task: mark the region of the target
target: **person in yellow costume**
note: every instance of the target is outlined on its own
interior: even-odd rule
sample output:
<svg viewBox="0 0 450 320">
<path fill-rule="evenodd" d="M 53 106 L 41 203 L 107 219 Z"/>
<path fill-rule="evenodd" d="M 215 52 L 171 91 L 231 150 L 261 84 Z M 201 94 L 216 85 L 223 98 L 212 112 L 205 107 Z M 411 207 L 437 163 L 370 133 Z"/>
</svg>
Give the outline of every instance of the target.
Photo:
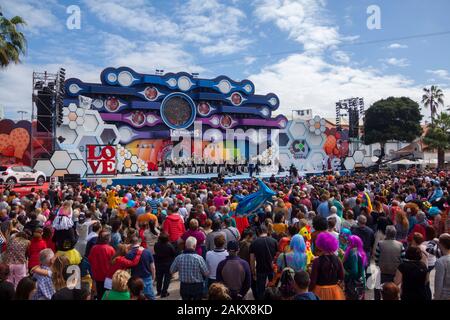
<svg viewBox="0 0 450 320">
<path fill-rule="evenodd" d="M 300 229 L 299 234 L 302 235 L 305 241 L 306 247 L 307 265 L 309 265 L 312 261 L 314 258 L 314 256 L 311 249 L 311 234 L 309 226 L 305 226 Z"/>
<path fill-rule="evenodd" d="M 116 209 L 118 206 L 120 202 L 115 189 L 111 189 L 107 194 L 107 197 L 108 209 Z"/>
</svg>

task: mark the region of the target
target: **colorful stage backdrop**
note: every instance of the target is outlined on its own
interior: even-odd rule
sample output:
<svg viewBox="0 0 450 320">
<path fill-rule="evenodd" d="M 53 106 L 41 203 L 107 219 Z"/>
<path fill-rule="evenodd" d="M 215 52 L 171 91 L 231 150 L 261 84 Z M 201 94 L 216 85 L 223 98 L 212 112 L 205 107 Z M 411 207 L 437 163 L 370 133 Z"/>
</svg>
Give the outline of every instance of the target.
<svg viewBox="0 0 450 320">
<path fill-rule="evenodd" d="M 104 69 L 100 76 L 100 83 L 86 83 L 76 78 L 66 79 L 63 124 L 56 129 L 56 136 L 66 139 L 61 143 L 57 142 L 60 151 L 49 160 L 39 160 L 34 166 L 48 175 L 62 175 L 66 173 L 80 173 L 84 176 L 88 170 L 86 163 L 86 145 L 116 145 L 116 166 L 118 171 L 124 173 L 136 173 L 155 169 L 158 161 L 169 158 L 176 143 L 170 140 L 172 136 L 182 133 L 194 136 L 199 134 L 194 127 L 194 121 L 202 124 L 202 138 L 201 149 L 208 154 L 220 153 L 222 158 L 229 159 L 236 157 L 249 159 L 254 157 L 252 145 L 258 141 L 251 129 L 267 129 L 269 136 L 279 130 L 279 151 L 279 162 L 286 167 L 293 163 L 302 171 L 320 170 L 325 167 L 336 169 L 343 165 L 342 169 L 352 169 L 358 165 L 368 165 L 372 163 L 373 148 L 368 146 L 350 147 L 347 129 L 337 132 L 335 127 L 324 119 L 317 116 L 309 120 L 288 121 L 284 115 L 273 116 L 281 102 L 275 93 L 268 93 L 263 95 L 255 94 L 255 85 L 249 80 L 235 81 L 225 76 L 221 76 L 211 79 L 200 79 L 184 72 L 161 75 L 140 74 L 126 67 Z M 226 153 L 223 145 L 216 142 L 224 140 L 226 129 L 240 129 L 250 134 L 240 136 Z"/>
</svg>

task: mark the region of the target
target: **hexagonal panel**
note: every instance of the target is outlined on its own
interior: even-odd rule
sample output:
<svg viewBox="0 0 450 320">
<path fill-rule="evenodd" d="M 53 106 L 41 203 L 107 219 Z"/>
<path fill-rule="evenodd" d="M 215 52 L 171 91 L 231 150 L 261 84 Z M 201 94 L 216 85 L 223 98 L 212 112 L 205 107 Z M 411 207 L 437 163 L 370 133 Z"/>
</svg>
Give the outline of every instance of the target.
<svg viewBox="0 0 450 320">
<path fill-rule="evenodd" d="M 304 136 L 306 132 L 306 128 L 303 121 L 294 121 L 293 123 L 292 121 L 289 127 L 289 131 L 293 138 L 299 138 Z"/>
<path fill-rule="evenodd" d="M 86 145 L 93 145 L 102 144 L 102 143 L 99 137 L 93 136 L 88 136 L 84 135 L 86 136 L 80 136 L 81 138 L 76 140 L 76 148 L 81 151 L 82 155 L 83 153 L 83 158 L 85 158 L 85 149 Z"/>
<path fill-rule="evenodd" d="M 67 169 L 68 166 L 71 160 L 70 156 L 67 151 L 55 151 L 52 156 L 50 160 L 52 163 L 55 169 Z"/>
<path fill-rule="evenodd" d="M 41 171 L 47 176 L 51 176 L 53 173 L 55 169 L 50 160 L 38 160 L 33 168 L 39 171 Z"/>
<path fill-rule="evenodd" d="M 363 162 L 362 160 L 362 164 L 364 167 L 368 167 L 374 163 L 372 160 L 372 157 L 368 156 L 370 157 L 364 157 Z"/>
<path fill-rule="evenodd" d="M 287 147 L 289 143 L 289 139 L 290 141 L 288 134 L 284 132 L 280 132 L 279 135 L 279 146 L 282 147 Z"/>
<path fill-rule="evenodd" d="M 355 163 L 362 163 L 362 162 L 364 158 L 364 154 L 362 150 L 358 150 L 356 151 L 355 151 L 353 155 L 353 160 L 354 158 Z"/>
<path fill-rule="evenodd" d="M 104 125 L 102 130 L 100 134 L 100 138 L 104 144 L 106 144 L 110 143 L 114 145 L 119 143 L 120 139 L 119 132 L 116 126 L 114 125 Z"/>
<path fill-rule="evenodd" d="M 76 131 L 71 129 L 66 125 L 63 125 L 56 128 L 56 137 L 63 137 L 65 140 L 61 143 L 60 144 L 58 140 L 58 144 L 61 146 L 66 145 L 72 145 L 75 141 L 77 137 L 77 135 Z"/>
<path fill-rule="evenodd" d="M 85 174 L 87 170 L 86 164 L 85 164 L 83 160 L 72 160 L 69 165 L 67 169 L 67 170 L 69 173 L 70 174 L 79 174 L 83 177 Z"/>
<path fill-rule="evenodd" d="M 78 108 L 76 104 L 74 103 L 70 103 L 68 107 L 68 110 L 72 112 L 76 112 L 77 108 Z"/>
<path fill-rule="evenodd" d="M 84 117 L 84 121 L 83 128 L 85 132 L 95 132 L 97 129 L 99 125 L 99 122 L 96 116 L 92 114 L 85 114 Z"/>
<path fill-rule="evenodd" d="M 310 134 L 309 136 L 308 134 L 307 140 L 311 148 L 317 148 L 321 147 L 325 140 L 325 135 L 320 135 Z"/>
<path fill-rule="evenodd" d="M 351 157 L 347 157 L 344 162 L 344 165 L 347 170 L 353 170 L 355 166 L 355 162 L 353 158 Z"/>
<path fill-rule="evenodd" d="M 322 162 L 325 157 L 324 153 L 320 152 L 315 152 L 311 154 L 311 155 L 307 160 L 307 162 L 311 163 L 314 168 L 314 170 L 322 170 L 323 168 L 323 164 Z"/>
</svg>

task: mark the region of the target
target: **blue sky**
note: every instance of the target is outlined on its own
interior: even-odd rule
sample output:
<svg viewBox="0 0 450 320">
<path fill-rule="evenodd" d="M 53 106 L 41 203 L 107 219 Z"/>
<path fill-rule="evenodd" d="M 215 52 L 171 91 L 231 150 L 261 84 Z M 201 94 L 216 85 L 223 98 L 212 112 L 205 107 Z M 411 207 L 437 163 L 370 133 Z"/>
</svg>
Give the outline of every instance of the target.
<svg viewBox="0 0 450 320">
<path fill-rule="evenodd" d="M 337 100 L 355 96 L 365 97 L 367 107 L 376 100 L 390 96 L 409 96 L 418 102 L 422 87 L 437 84 L 442 87 L 447 96 L 446 105 L 450 105 L 450 34 L 370 44 L 359 44 L 368 42 L 422 34 L 450 31 L 448 16 L 450 2 L 446 0 L 327 0 L 199 0 L 181 1 L 175 0 L 153 1 L 139 0 L 117 1 L 91 0 L 78 1 L 0 0 L 5 16 L 20 15 L 29 23 L 24 31 L 28 39 L 28 52 L 21 65 L 15 65 L 0 71 L 0 105 L 4 106 L 6 115 L 13 118 L 18 118 L 17 110 L 31 110 L 31 74 L 33 70 L 55 72 L 61 66 L 65 67 L 68 75 L 87 81 L 98 81 L 101 70 L 107 67 L 130 66 L 138 72 L 151 73 L 155 70 L 199 72 L 201 77 L 214 77 L 223 73 L 237 80 L 247 78 L 255 83 L 257 93 L 264 94 L 274 92 L 281 98 L 279 113 L 289 115 L 292 109 L 312 108 L 316 114 L 327 117 L 334 117 L 334 104 Z M 81 29 L 69 30 L 66 26 L 66 8 L 71 5 L 78 5 L 81 11 Z M 369 5 L 378 5 L 381 11 L 381 30 L 369 30 L 366 23 L 368 15 L 366 11 Z M 424 114 L 430 116 L 427 109 Z"/>
</svg>

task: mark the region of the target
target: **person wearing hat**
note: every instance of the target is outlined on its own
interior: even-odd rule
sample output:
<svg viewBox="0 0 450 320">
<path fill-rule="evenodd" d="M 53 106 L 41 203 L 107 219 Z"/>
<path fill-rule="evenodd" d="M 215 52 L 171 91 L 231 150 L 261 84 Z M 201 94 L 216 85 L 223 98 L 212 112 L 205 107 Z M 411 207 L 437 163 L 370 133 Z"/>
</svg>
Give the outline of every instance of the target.
<svg viewBox="0 0 450 320">
<path fill-rule="evenodd" d="M 229 288 L 232 300 L 243 300 L 251 285 L 251 275 L 249 263 L 238 256 L 239 248 L 239 243 L 233 240 L 227 243 L 228 256 L 218 264 L 216 274 L 216 280 L 225 284 L 226 287 Z"/>
</svg>

